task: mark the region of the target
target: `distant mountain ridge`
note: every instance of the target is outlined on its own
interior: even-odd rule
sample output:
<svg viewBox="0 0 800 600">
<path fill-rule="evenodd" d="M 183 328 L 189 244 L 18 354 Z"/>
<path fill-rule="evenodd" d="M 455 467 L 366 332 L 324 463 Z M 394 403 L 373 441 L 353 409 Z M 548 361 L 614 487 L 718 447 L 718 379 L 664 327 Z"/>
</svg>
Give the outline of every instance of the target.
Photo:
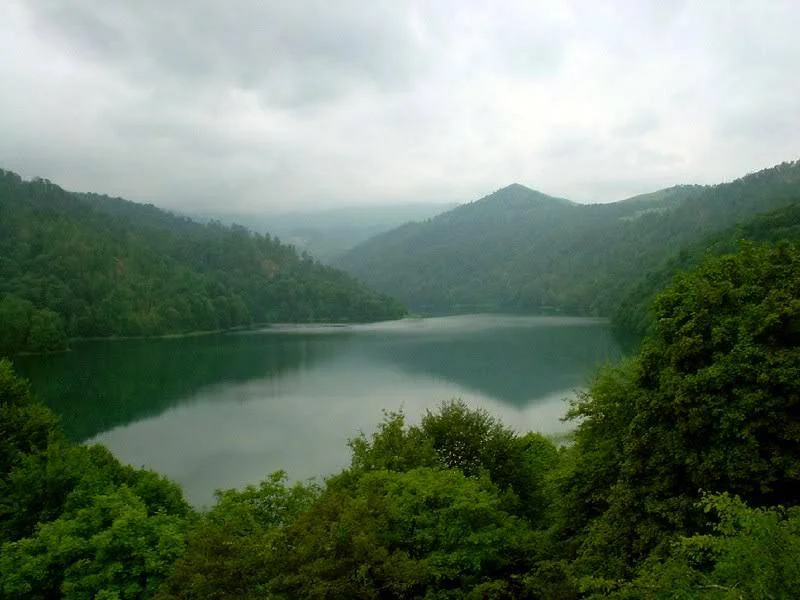
<svg viewBox="0 0 800 600">
<path fill-rule="evenodd" d="M 760 213 L 800 202 L 800 161 L 775 166 L 731 182 L 712 186 L 678 186 L 609 204 L 578 204 L 514 184 L 422 223 L 407 224 L 372 238 L 345 254 L 336 264 L 380 290 L 394 296 L 418 311 L 455 312 L 479 310 L 536 312 L 555 310 L 573 314 L 610 315 L 631 284 L 647 271 L 655 269 L 684 246 Z"/>
<path fill-rule="evenodd" d="M 628 206 L 639 205 L 643 207 L 652 207 L 667 208 L 676 206 L 685 200 L 693 194 L 700 192 L 709 186 L 685 184 L 687 185 L 676 185 L 653 192 L 642 194 L 618 201 Z"/>
<path fill-rule="evenodd" d="M 145 336 L 225 329 L 267 322 L 372 321 L 401 317 L 405 310 L 393 300 L 371 290 L 344 272 L 322 265 L 269 235 L 255 234 L 243 227 L 201 224 L 154 207 L 100 195 L 69 192 L 46 180 L 25 181 L 16 173 L 0 170 L 0 354 L 24 351 L 43 351 L 63 348 L 68 337 Z"/>
<path fill-rule="evenodd" d="M 392 229 L 408 222 L 423 221 L 454 208 L 457 203 L 403 203 L 398 204 L 371 206 L 353 206 L 272 214 L 260 214 L 256 212 L 248 215 L 221 213 L 198 213 L 195 217 L 202 221 L 213 219 L 229 224 L 244 224 L 251 230 L 276 236 L 286 243 L 292 244 L 300 251 L 305 251 L 324 262 L 330 262 L 355 246 L 373 236 Z"/>
</svg>

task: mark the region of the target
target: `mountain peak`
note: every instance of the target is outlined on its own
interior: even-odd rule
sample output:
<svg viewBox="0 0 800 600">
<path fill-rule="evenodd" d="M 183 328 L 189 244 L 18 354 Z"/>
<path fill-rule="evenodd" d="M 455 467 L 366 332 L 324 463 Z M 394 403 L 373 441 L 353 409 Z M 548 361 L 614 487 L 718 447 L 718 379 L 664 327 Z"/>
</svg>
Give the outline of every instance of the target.
<svg viewBox="0 0 800 600">
<path fill-rule="evenodd" d="M 498 190 L 499 192 L 506 191 L 519 191 L 532 192 L 536 192 L 536 191 L 520 183 L 514 182 L 507 186 Z"/>
<path fill-rule="evenodd" d="M 514 205 L 518 205 L 534 203 L 545 204 L 573 205 L 574 203 L 566 199 L 551 196 L 538 191 L 518 183 L 512 183 L 477 201 L 477 202 L 490 201 L 493 203 L 502 203 Z"/>
</svg>

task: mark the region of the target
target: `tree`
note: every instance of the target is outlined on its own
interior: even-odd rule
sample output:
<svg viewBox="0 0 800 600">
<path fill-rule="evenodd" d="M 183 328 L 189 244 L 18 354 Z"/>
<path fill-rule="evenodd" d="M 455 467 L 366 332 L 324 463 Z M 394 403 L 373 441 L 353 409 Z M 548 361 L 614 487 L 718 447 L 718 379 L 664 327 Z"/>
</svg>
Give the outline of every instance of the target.
<svg viewBox="0 0 800 600">
<path fill-rule="evenodd" d="M 558 457 L 554 444 L 541 435 L 530 433 L 521 437 L 481 409 L 470 409 L 461 399 L 442 403 L 436 411 L 427 411 L 419 425 L 406 427 L 402 413 L 390 413 L 369 441 L 364 434 L 350 441 L 353 453 L 352 472 L 357 473 L 373 470 L 407 471 L 419 467 L 457 469 L 469 477 L 487 476 L 504 494 L 508 510 L 526 518 L 536 526 L 544 526 L 546 509 L 548 504 L 545 480 L 546 473 L 556 465 Z"/>
<path fill-rule="evenodd" d="M 495 487 L 485 478 L 468 478 L 459 471 L 418 468 L 405 472 L 375 471 L 364 474 L 350 490 L 330 486 L 316 503 L 285 530 L 274 550 L 275 574 L 268 588 L 279 598 L 405 598 L 414 597 L 519 598 L 533 538 L 525 522 L 503 510 L 502 501 Z"/>
<path fill-rule="evenodd" d="M 244 599 L 264 596 L 270 579 L 274 574 L 273 568 L 275 544 L 282 530 L 296 519 L 299 514 L 308 509 L 319 494 L 318 486 L 298 484 L 287 486 L 285 473 L 277 472 L 258 486 L 247 486 L 243 491 L 231 490 L 217 492 L 217 503 L 210 511 L 199 518 L 189 532 L 186 552 L 177 561 L 168 580 L 159 594 L 160 598 L 205 600 L 239 598 Z"/>
<path fill-rule="evenodd" d="M 640 382 L 649 402 L 648 410 L 639 411 L 631 424 L 634 444 L 629 449 L 649 470 L 685 469 L 686 481 L 674 491 L 730 491 L 757 505 L 796 504 L 800 501 L 800 452 L 800 294 L 800 247 L 787 244 L 757 246 L 748 244 L 737 254 L 709 260 L 698 270 L 677 279 L 676 283 L 657 299 L 657 328 L 655 337 L 641 355 L 642 372 Z"/>
<path fill-rule="evenodd" d="M 429 440 L 437 457 L 444 467 L 458 469 L 468 476 L 478 476 L 485 473 L 499 489 L 511 495 L 512 511 L 524 516 L 537 526 L 546 526 L 545 512 L 548 502 L 545 487 L 545 474 L 557 464 L 557 452 L 553 443 L 539 434 L 529 433 L 521 437 L 482 409 L 470 409 L 461 401 L 453 401 L 440 405 L 438 412 L 427 411 L 420 425 L 421 434 Z"/>
<path fill-rule="evenodd" d="M 0 353 L 64 350 L 66 337 L 157 335 L 243 326 L 275 320 L 300 321 L 339 318 L 354 321 L 400 318 L 405 310 L 392 299 L 376 293 L 343 272 L 324 266 L 273 238 L 250 233 L 242 227 L 224 227 L 218 223 L 202 225 L 149 206 L 96 195 L 70 193 L 53 184 L 40 181 L 27 182 L 12 173 L 0 171 Z"/>
<path fill-rule="evenodd" d="M 19 464 L 26 455 L 43 451 L 54 437 L 59 438 L 58 419 L 50 410 L 34 402 L 31 397 L 29 387 L 26 381 L 16 376 L 10 361 L 6 359 L 0 359 L 0 489 L 6 484 L 13 468 Z"/>
<path fill-rule="evenodd" d="M 0 298 L 0 354 L 10 354 L 26 347 L 30 326 L 30 321 L 34 308 L 33 304 L 16 296 L 8 294 Z"/>
<path fill-rule="evenodd" d="M 48 352 L 61 351 L 67 349 L 67 337 L 62 322 L 61 317 L 54 311 L 47 309 L 41 309 L 34 312 L 31 317 L 30 326 L 27 341 L 27 350 L 35 352 Z"/>
<path fill-rule="evenodd" d="M 696 508 L 701 492 L 733 492 L 753 506 L 792 505 L 800 503 L 800 291 L 800 248 L 786 244 L 758 246 L 747 244 L 737 254 L 708 259 L 698 269 L 681 276 L 656 300 L 657 331 L 625 369 L 604 374 L 573 410 L 573 416 L 583 418 L 577 429 L 575 470 L 565 480 L 566 511 L 573 514 L 583 532 L 580 555 L 585 571 L 617 577 L 629 574 L 629 568 L 677 533 L 688 535 L 701 530 L 704 520 Z"/>
<path fill-rule="evenodd" d="M 186 526 L 190 510 L 176 485 L 149 471 L 137 470 L 119 463 L 108 450 L 100 446 L 89 447 L 73 445 L 66 441 L 52 412 L 32 401 L 26 381 L 15 376 L 9 361 L 0 360 L 0 550 L 0 595 L 4 598 L 151 598 L 174 561 L 183 552 Z"/>
<path fill-rule="evenodd" d="M 31 537 L 3 545 L 0 561 L 0 589 L 4 598 L 59 597 L 67 599 L 102 598 L 133 599 L 153 597 L 172 564 L 184 552 L 186 521 L 178 515 L 150 514 L 144 502 L 125 485 L 102 494 L 95 495 L 89 505 L 74 512 L 65 514 L 54 521 L 42 524 Z"/>
<path fill-rule="evenodd" d="M 766 509 L 749 507 L 737 497 L 726 494 L 705 497 L 700 504 L 703 511 L 714 523 L 710 533 L 680 538 L 671 548 L 666 558 L 654 557 L 643 564 L 637 578 L 610 596 L 621 600 L 662 599 L 737 600 L 743 598 L 754 600 L 765 600 L 800 597 L 800 563 L 797 559 L 800 554 L 800 511 L 799 507 Z"/>
</svg>

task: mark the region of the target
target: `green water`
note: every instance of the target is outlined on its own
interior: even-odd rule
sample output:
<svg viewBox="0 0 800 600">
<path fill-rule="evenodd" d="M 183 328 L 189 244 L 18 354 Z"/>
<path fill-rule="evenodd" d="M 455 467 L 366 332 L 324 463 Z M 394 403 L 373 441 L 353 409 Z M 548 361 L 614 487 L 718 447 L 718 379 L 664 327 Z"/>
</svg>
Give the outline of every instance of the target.
<svg viewBox="0 0 800 600">
<path fill-rule="evenodd" d="M 346 440 L 361 431 L 373 431 L 384 410 L 403 409 L 412 421 L 444 400 L 459 396 L 472 406 L 483 407 L 516 429 L 558 433 L 569 427 L 560 421 L 567 399 L 583 386 L 598 364 L 619 358 L 620 352 L 605 321 L 578 318 L 475 315 L 402 321 L 353 327 L 316 327 L 174 339 L 82 343 L 64 355 L 19 358 L 16 368 L 31 380 L 35 393 L 58 413 L 68 434 L 75 440 L 105 443 L 123 461 L 157 470 L 181 484 L 190 500 L 199 505 L 211 503 L 214 488 L 236 487 L 262 479 L 267 473 L 284 468 L 294 480 L 331 473 L 348 463 Z"/>
</svg>

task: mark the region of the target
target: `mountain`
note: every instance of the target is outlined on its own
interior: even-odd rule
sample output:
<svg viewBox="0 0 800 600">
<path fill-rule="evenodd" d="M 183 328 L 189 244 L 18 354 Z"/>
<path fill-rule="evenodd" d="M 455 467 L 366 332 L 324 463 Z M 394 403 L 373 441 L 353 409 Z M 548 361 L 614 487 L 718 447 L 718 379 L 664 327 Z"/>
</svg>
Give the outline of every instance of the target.
<svg viewBox="0 0 800 600">
<path fill-rule="evenodd" d="M 417 203 L 377 206 L 354 206 L 266 215 L 262 214 L 242 215 L 223 213 L 207 213 L 195 215 L 201 220 L 215 219 L 223 223 L 246 223 L 249 229 L 262 233 L 268 233 L 325 262 L 330 262 L 350 249 L 373 236 L 412 221 L 422 221 L 454 208 L 457 204 Z"/>
<path fill-rule="evenodd" d="M 421 223 L 408 224 L 372 238 L 345 254 L 336 264 L 384 293 L 393 295 L 417 311 L 444 312 L 477 311 L 558 311 L 577 314 L 610 315 L 633 283 L 650 270 L 656 269 L 683 247 L 760 213 L 780 208 L 800 201 L 800 161 L 773 167 L 728 183 L 711 186 L 679 186 L 610 204 L 581 205 L 515 184 Z"/>
<path fill-rule="evenodd" d="M 545 195 L 517 184 L 499 190 L 480 200 L 461 206 L 421 223 L 409 223 L 386 233 L 376 236 L 345 254 L 337 264 L 352 272 L 358 272 L 372 281 L 377 287 L 398 290 L 415 308 L 428 310 L 449 309 L 460 305 L 481 308 L 492 304 L 511 276 L 506 271 L 515 261 L 521 249 L 528 245 L 533 235 L 545 240 L 551 237 L 552 226 L 574 211 L 575 205 L 566 200 Z M 510 288 L 507 294 L 515 294 Z"/>
<path fill-rule="evenodd" d="M 0 353 L 62 348 L 67 337 L 91 337 L 157 335 L 221 329 L 275 321 L 370 321 L 400 317 L 404 311 L 398 303 L 371 290 L 347 274 L 322 264 L 269 236 L 256 234 L 240 226 L 202 225 L 154 207 L 100 195 L 71 193 L 44 179 L 26 181 L 12 172 L 0 170 Z"/>
</svg>

